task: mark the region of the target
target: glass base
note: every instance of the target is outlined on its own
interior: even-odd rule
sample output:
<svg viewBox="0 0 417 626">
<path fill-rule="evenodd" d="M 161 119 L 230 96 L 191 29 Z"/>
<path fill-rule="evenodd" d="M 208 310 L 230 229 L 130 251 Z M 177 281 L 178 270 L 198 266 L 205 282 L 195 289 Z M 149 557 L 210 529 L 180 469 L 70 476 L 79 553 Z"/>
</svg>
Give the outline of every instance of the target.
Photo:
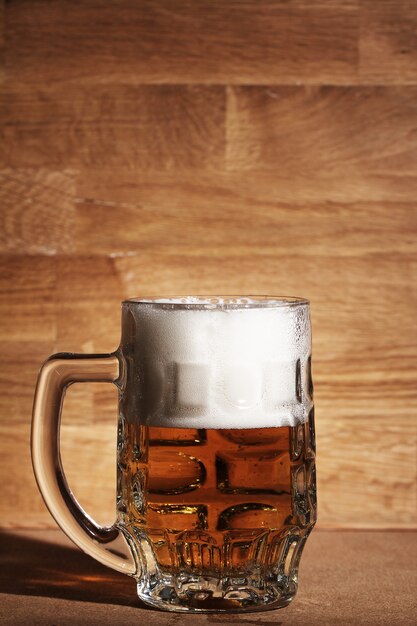
<svg viewBox="0 0 417 626">
<path fill-rule="evenodd" d="M 262 611 L 280 608 L 287 606 L 295 596 L 297 589 L 295 581 L 285 585 L 285 589 L 280 588 L 275 579 L 274 584 L 267 584 L 261 589 L 253 586 L 246 580 L 226 579 L 192 576 L 184 576 L 172 583 L 168 580 L 153 581 L 155 585 L 145 587 L 142 582 L 138 582 L 137 590 L 139 598 L 146 604 L 159 609 L 170 611 L 194 613 L 226 612 L 230 613 Z"/>
</svg>

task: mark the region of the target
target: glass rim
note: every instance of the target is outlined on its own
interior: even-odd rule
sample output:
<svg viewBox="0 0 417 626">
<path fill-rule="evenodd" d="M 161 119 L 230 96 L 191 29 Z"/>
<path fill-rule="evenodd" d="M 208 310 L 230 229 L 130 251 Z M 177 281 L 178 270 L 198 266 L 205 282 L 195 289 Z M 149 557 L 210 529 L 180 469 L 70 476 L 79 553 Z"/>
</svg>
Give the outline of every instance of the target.
<svg viewBox="0 0 417 626">
<path fill-rule="evenodd" d="M 251 295 L 165 295 L 163 296 L 145 296 L 130 298 L 122 301 L 122 306 L 135 305 L 146 306 L 164 309 L 204 310 L 205 309 L 246 309 L 269 308 L 281 308 L 285 307 L 290 308 L 301 306 L 309 306 L 310 302 L 305 298 L 293 296 Z"/>
</svg>

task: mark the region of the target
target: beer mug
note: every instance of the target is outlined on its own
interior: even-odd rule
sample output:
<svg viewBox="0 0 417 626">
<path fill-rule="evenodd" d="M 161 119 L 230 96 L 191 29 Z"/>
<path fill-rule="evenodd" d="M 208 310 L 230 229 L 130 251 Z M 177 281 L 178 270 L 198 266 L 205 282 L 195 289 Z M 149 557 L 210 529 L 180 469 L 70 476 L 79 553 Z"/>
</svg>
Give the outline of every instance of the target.
<svg viewBox="0 0 417 626">
<path fill-rule="evenodd" d="M 197 612 L 229 612 L 261 610 L 286 606 L 296 594 L 299 561 L 305 542 L 316 521 L 315 447 L 309 304 L 305 299 L 261 296 L 195 297 L 190 296 L 126 300 L 122 305 L 122 337 L 119 349 L 110 354 L 94 355 L 59 353 L 49 358 L 41 368 L 35 396 L 32 432 L 32 454 L 35 476 L 46 504 L 59 526 L 81 549 L 106 565 L 135 578 L 139 598 L 148 605 L 172 611 Z M 59 427 L 64 392 L 71 383 L 92 381 L 113 382 L 119 390 L 116 520 L 112 527 L 100 527 L 81 509 L 66 481 L 60 458 Z"/>
</svg>

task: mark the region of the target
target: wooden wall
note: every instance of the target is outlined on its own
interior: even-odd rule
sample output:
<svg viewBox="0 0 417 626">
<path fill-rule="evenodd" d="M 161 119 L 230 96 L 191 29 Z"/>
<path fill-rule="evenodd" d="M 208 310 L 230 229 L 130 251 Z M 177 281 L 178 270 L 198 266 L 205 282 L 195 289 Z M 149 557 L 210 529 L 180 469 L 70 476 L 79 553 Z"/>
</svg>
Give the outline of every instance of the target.
<svg viewBox="0 0 417 626">
<path fill-rule="evenodd" d="M 54 527 L 36 490 L 29 459 L 29 424 L 36 373 L 42 360 L 55 351 L 111 351 L 118 345 L 121 298 L 168 293 L 262 293 L 299 295 L 311 298 L 314 329 L 314 369 L 317 409 L 320 526 L 325 527 L 416 527 L 416 424 L 417 38 L 417 3 L 413 0 L 202 0 L 38 1 L 12 0 L 2 5 L 0 190 L 1 198 L 1 373 L 0 377 L 1 523 L 7 527 Z M 63 456 L 72 487 L 89 511 L 103 522 L 113 520 L 114 501 L 116 393 L 109 385 L 73 386 L 65 402 Z"/>
</svg>

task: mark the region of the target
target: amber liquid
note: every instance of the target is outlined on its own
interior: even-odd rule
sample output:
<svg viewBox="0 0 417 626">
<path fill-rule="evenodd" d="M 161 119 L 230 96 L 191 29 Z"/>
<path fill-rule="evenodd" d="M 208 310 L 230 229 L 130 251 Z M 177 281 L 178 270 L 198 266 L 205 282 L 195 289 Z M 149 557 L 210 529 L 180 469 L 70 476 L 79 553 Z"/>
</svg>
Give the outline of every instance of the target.
<svg viewBox="0 0 417 626">
<path fill-rule="evenodd" d="M 124 422 L 119 434 L 118 505 L 120 522 L 137 542 L 139 553 L 144 536 L 156 567 L 166 572 L 191 572 L 236 576 L 273 567 L 275 574 L 278 561 L 286 558 L 286 537 L 303 539 L 315 523 L 314 426 L 311 422 L 303 425 L 277 428 L 202 430 L 148 427 Z"/>
</svg>

